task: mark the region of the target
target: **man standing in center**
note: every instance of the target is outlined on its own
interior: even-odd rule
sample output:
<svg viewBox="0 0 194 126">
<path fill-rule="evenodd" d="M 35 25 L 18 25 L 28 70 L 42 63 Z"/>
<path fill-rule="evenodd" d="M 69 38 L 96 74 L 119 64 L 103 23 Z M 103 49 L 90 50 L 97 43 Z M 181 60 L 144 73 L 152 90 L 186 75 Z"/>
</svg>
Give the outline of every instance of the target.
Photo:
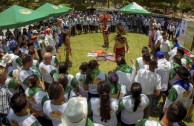
<svg viewBox="0 0 194 126">
<path fill-rule="evenodd" d="M 149 69 L 147 70 L 148 69 L 143 69 L 139 70 L 137 75 L 135 79 L 135 81 L 141 84 L 142 88 L 142 93 L 147 95 L 149 99 L 150 103 L 148 107 L 144 110 L 144 118 L 149 118 L 151 108 L 152 100 L 154 95 L 157 96 L 161 95 L 160 94 L 161 84 L 161 78 L 155 71 L 156 67 L 157 69 L 157 65 L 158 65 L 156 60 L 152 59 L 151 59 L 149 63 Z"/>
</svg>

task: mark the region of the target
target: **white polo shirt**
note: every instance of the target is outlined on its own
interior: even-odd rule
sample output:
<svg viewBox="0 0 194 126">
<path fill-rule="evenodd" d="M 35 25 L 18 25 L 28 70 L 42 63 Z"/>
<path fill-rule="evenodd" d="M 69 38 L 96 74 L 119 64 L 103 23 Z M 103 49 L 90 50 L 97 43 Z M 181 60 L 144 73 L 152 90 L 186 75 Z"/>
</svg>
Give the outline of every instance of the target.
<svg viewBox="0 0 194 126">
<path fill-rule="evenodd" d="M 34 115 L 28 114 L 24 116 L 18 116 L 14 113 L 12 109 L 11 109 L 8 114 L 8 119 L 10 122 L 12 126 L 42 126 L 38 123 L 37 119 L 33 116 Z"/>
<path fill-rule="evenodd" d="M 153 72 L 149 71 L 151 70 L 142 69 L 140 70 L 139 70 L 137 75 L 136 76 L 135 81 L 141 84 L 142 88 L 142 93 L 145 94 L 150 95 L 155 93 L 153 92 L 157 89 L 160 90 L 161 88 L 161 78 L 157 73 Z"/>
<path fill-rule="evenodd" d="M 80 73 L 80 72 L 76 74 L 76 78 L 79 84 L 79 91 L 82 96 L 87 98 L 88 96 L 88 90 L 84 90 L 83 86 L 84 84 L 85 79 L 86 81 L 86 74 L 82 73 Z"/>
<path fill-rule="evenodd" d="M 100 110 L 100 98 L 91 98 L 90 102 L 91 104 L 91 109 L 93 113 L 93 121 L 94 123 L 98 123 L 106 126 L 117 126 L 117 122 L 118 124 L 116 113 L 118 109 L 118 104 L 119 104 L 118 100 L 114 99 L 110 99 L 111 101 L 110 100 L 111 112 L 111 116 L 110 120 L 107 120 L 107 122 L 103 122 L 101 121 Z"/>
<path fill-rule="evenodd" d="M 162 39 L 161 41 L 160 48 L 161 53 L 162 52 L 167 52 L 171 50 L 169 50 L 170 48 L 170 44 L 169 40 L 166 40 Z"/>
<path fill-rule="evenodd" d="M 65 103 L 61 105 L 55 105 L 51 103 L 51 100 L 49 100 L 45 102 L 43 107 L 43 111 L 46 116 L 50 118 L 48 119 L 51 119 L 53 126 L 63 126 L 61 121 L 61 117 L 65 110 L 67 103 Z"/>
<path fill-rule="evenodd" d="M 136 59 L 136 70 L 145 69 L 149 69 L 149 66 L 146 64 L 144 64 L 143 59 L 144 58 L 140 57 Z"/>
<path fill-rule="evenodd" d="M 120 104 L 122 109 L 124 109 L 121 112 L 121 121 L 126 124 L 135 124 L 139 121 L 137 120 L 143 119 L 144 111 L 145 108 L 149 105 L 149 101 L 148 97 L 144 94 L 141 94 L 140 98 L 141 96 L 140 101 L 141 101 L 136 111 L 135 112 L 133 111 L 134 105 L 134 100 L 130 94 L 130 96 L 126 96 L 122 99 Z"/>
<path fill-rule="evenodd" d="M 169 77 L 170 72 L 171 68 L 171 66 L 170 62 L 168 62 L 165 58 L 163 59 L 159 59 L 158 62 L 158 68 L 156 69 L 156 73 L 160 75 L 161 79 L 161 91 L 166 91 L 168 87 Z"/>
</svg>

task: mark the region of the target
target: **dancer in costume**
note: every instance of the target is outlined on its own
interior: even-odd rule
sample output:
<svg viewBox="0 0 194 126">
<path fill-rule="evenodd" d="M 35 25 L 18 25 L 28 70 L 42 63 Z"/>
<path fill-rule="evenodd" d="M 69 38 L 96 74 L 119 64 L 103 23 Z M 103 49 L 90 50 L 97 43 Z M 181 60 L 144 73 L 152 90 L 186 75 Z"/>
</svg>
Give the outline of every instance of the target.
<svg viewBox="0 0 194 126">
<path fill-rule="evenodd" d="M 117 34 L 120 35 L 126 35 L 126 31 L 124 27 L 121 23 L 119 23 L 117 29 Z"/>
<path fill-rule="evenodd" d="M 70 62 L 70 59 L 69 58 L 71 54 L 72 56 L 70 42 L 70 38 L 69 34 L 70 34 L 68 30 L 67 29 L 64 33 L 63 31 L 63 41 L 65 48 L 66 56 L 65 60 L 66 62 Z"/>
<path fill-rule="evenodd" d="M 129 48 L 126 37 L 125 37 L 121 35 L 117 35 L 115 39 L 115 44 L 114 45 L 113 52 L 115 53 L 115 57 L 116 61 L 117 61 L 123 57 L 125 57 L 125 51 L 129 52 L 128 51 L 128 47 Z"/>
<path fill-rule="evenodd" d="M 109 37 L 108 39 L 109 35 L 109 29 L 107 23 L 107 22 L 110 18 L 110 16 L 105 12 L 103 12 L 100 16 L 100 21 L 104 24 L 102 26 L 102 30 L 104 41 L 104 45 L 101 47 L 106 48 L 110 47 L 109 46 Z"/>
</svg>

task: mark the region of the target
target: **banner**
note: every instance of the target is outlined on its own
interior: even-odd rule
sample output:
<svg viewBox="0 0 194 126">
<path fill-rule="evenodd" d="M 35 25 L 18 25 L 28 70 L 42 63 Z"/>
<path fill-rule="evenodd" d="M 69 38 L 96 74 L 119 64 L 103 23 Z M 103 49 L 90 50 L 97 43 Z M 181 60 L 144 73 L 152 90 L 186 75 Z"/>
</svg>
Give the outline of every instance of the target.
<svg viewBox="0 0 194 126">
<path fill-rule="evenodd" d="M 184 44 L 184 48 L 185 47 L 190 50 L 192 50 L 193 45 L 194 41 L 194 22 L 188 21 L 186 32 L 185 40 Z"/>
<path fill-rule="evenodd" d="M 180 32 L 180 36 L 179 34 L 178 40 L 179 44 L 183 46 L 185 42 L 186 34 L 187 27 L 188 23 L 188 21 L 187 21 L 184 19 L 183 18 L 181 25 Z"/>
</svg>

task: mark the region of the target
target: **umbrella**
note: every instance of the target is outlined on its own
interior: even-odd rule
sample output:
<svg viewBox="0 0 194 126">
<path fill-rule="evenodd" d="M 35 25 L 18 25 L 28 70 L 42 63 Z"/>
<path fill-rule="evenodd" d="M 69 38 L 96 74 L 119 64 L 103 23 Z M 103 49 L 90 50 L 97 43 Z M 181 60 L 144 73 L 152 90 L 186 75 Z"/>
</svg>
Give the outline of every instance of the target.
<svg viewBox="0 0 194 126">
<path fill-rule="evenodd" d="M 49 3 L 45 3 L 45 4 L 35 10 L 45 15 L 56 16 L 63 14 L 66 12 L 69 12 L 69 9 L 68 8 L 64 8 L 63 6 L 63 8 Z"/>
<path fill-rule="evenodd" d="M 59 7 L 64 9 L 68 9 L 66 10 L 71 11 L 73 9 L 69 7 L 64 4 L 60 4 Z"/>
<path fill-rule="evenodd" d="M 137 14 L 151 14 L 151 12 L 150 12 L 141 6 L 134 2 L 132 2 L 132 3 L 120 9 L 120 12 L 124 13 Z"/>
<path fill-rule="evenodd" d="M 26 25 L 31 24 L 38 21 L 42 20 L 48 16 L 44 15 L 43 15 L 33 10 L 23 7 L 15 5 L 13 5 L 13 6 L 0 13 L 1 20 L 0 21 L 0 29 L 14 28 L 18 28 Z"/>
</svg>

